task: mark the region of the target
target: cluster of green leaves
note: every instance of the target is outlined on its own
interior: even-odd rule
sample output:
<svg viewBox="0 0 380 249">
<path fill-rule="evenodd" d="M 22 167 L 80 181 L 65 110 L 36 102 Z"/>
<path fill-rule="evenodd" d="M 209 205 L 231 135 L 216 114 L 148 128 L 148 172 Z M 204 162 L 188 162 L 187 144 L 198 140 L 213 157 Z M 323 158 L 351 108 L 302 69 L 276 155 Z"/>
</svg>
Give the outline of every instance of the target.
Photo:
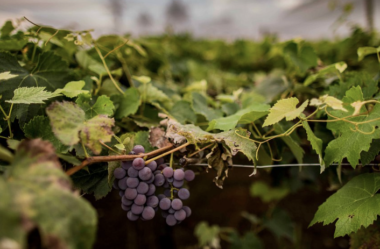
<svg viewBox="0 0 380 249">
<path fill-rule="evenodd" d="M 9 21 L 0 29 L 0 145 L 1 172 L 6 176 L 13 167 L 9 162 L 18 143 L 25 139 L 41 138 L 51 143 L 64 166 L 79 165 L 86 157 L 127 154 L 134 144 L 141 144 L 150 152 L 160 145 L 149 143 L 149 132 L 151 128 L 161 126 L 164 116 L 168 118 L 165 136 L 175 143 L 189 142 L 195 150 L 208 146 L 205 154 L 209 167 L 216 171 L 215 184 L 221 188 L 228 174 L 228 170 L 236 157 L 247 159 L 254 164 L 273 164 L 276 158 L 283 158 L 283 162 L 303 162 L 306 148 L 311 148 L 323 171 L 333 163 L 341 164 L 345 159 L 355 168 L 359 163 L 366 164 L 372 161 L 379 152 L 379 131 L 376 121 L 380 116 L 378 78 L 373 72 L 378 63 L 376 56 L 378 49 L 372 48 L 374 38 L 357 29 L 350 38 L 335 43 L 323 41 L 312 43 L 298 39 L 280 42 L 273 36 L 258 42 L 240 40 L 232 43 L 195 39 L 188 35 L 145 37 L 134 40 L 127 36 L 108 35 L 93 39 L 90 31 L 59 30 L 42 26 L 32 26 L 26 31 Z M 93 193 L 98 200 L 110 192 L 113 179 L 112 172 L 118 164 L 104 162 L 95 167 L 86 167 L 72 176 L 71 180 L 76 188 L 85 193 Z M 351 51 L 355 46 L 367 46 L 358 50 L 359 59 L 369 56 L 359 64 L 356 53 L 341 53 L 342 46 Z M 358 213 L 357 224 L 367 226 Z M 319 213 L 317 221 L 324 220 Z M 346 227 L 344 232 L 355 231 Z"/>
</svg>

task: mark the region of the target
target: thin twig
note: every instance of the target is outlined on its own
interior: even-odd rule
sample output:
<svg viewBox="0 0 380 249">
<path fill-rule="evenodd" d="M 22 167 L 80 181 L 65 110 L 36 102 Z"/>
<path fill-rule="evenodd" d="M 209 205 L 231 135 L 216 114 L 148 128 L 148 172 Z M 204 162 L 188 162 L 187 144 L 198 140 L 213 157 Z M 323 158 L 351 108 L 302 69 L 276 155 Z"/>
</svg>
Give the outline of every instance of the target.
<svg viewBox="0 0 380 249">
<path fill-rule="evenodd" d="M 125 42 L 119 45 L 107 53 L 104 57 L 105 58 L 109 55 L 123 46 L 128 43 L 129 40 L 126 40 Z"/>
<path fill-rule="evenodd" d="M 145 160 L 145 165 L 149 164 L 149 163 L 158 159 L 169 154 L 179 150 L 191 144 L 192 143 L 188 142 L 178 147 L 176 147 L 176 148 L 166 152 L 160 155 L 150 159 L 146 161 Z"/>
</svg>

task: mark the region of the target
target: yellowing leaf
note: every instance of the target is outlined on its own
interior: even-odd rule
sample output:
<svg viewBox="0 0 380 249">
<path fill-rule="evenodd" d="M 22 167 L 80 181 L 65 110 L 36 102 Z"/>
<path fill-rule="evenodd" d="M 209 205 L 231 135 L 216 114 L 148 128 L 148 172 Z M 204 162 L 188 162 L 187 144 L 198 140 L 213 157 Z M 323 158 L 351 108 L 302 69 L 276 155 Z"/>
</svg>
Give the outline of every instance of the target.
<svg viewBox="0 0 380 249">
<path fill-rule="evenodd" d="M 320 99 L 323 103 L 332 108 L 336 110 L 341 110 L 347 112 L 347 111 L 343 106 L 343 102 L 340 100 L 336 98 L 331 96 L 326 95 L 321 97 L 320 98 Z"/>
<path fill-rule="evenodd" d="M 269 111 L 270 112 L 265 121 L 263 125 L 264 126 L 268 126 L 276 123 L 280 121 L 284 118 L 288 121 L 295 119 L 297 117 L 304 111 L 308 104 L 308 100 L 303 103 L 300 107 L 296 107 L 299 102 L 298 98 L 293 97 L 292 98 L 284 99 L 279 100 Z"/>
<path fill-rule="evenodd" d="M 2 80 L 6 80 L 11 79 L 18 76 L 19 75 L 14 75 L 9 72 L 11 71 L 7 71 L 7 72 L 0 73 L 0 81 Z"/>
<path fill-rule="evenodd" d="M 82 81 L 72 81 L 66 84 L 64 88 L 62 89 L 57 89 L 54 93 L 60 94 L 61 93 L 67 97 L 72 98 L 73 98 L 83 93 L 87 93 L 90 91 L 86 90 L 82 90 L 82 89 L 85 85 L 85 81 L 81 80 Z"/>
<path fill-rule="evenodd" d="M 354 102 L 350 105 L 355 108 L 355 110 L 353 114 L 351 115 L 355 115 L 359 114 L 362 107 L 364 103 L 361 101 L 358 101 Z"/>
<path fill-rule="evenodd" d="M 133 76 L 132 78 L 144 84 L 146 84 L 150 82 L 151 80 L 151 78 L 147 76 Z"/>
<path fill-rule="evenodd" d="M 102 145 L 98 141 L 105 142 L 110 142 L 113 134 L 111 127 L 114 126 L 114 119 L 110 119 L 105 115 L 98 115 L 89 120 L 84 123 L 83 127 L 80 132 L 80 137 L 82 142 L 88 147 L 96 154 L 100 154 L 102 149 Z"/>
<path fill-rule="evenodd" d="M 14 90 L 14 95 L 12 99 L 10 100 L 6 100 L 5 102 L 16 104 L 44 104 L 44 101 L 54 97 L 61 96 L 59 95 L 61 94 L 44 91 L 45 87 L 21 87 Z"/>
</svg>

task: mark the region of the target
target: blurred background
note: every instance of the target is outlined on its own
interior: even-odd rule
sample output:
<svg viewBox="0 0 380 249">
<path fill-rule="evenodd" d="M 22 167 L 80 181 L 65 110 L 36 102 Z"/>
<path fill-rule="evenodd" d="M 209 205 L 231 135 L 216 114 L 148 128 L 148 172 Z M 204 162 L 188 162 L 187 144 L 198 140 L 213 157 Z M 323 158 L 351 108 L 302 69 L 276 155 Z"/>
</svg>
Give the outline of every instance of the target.
<svg viewBox="0 0 380 249">
<path fill-rule="evenodd" d="M 79 30 L 93 28 L 96 35 L 114 33 L 128 33 L 135 35 L 159 34 L 164 32 L 169 25 L 175 32 L 190 32 L 198 37 L 206 37 L 230 39 L 243 38 L 258 38 L 269 33 L 275 33 L 282 39 L 289 39 L 298 36 L 309 39 L 349 35 L 349 23 L 353 23 L 373 29 L 379 26 L 380 19 L 372 13 L 379 12 L 380 4 L 376 5 L 374 0 L 97 0 L 96 0 L 0 0 L 0 22 L 13 18 L 18 18 L 25 16 L 37 23 L 41 23 L 59 28 L 66 28 Z"/>
</svg>

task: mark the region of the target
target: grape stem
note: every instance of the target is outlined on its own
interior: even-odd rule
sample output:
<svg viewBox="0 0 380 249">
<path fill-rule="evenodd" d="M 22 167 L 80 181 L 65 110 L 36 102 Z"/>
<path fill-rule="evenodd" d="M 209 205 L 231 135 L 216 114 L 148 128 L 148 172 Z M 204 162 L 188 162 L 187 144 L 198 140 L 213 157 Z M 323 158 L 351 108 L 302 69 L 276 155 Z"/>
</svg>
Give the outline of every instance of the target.
<svg viewBox="0 0 380 249">
<path fill-rule="evenodd" d="M 191 144 L 189 143 L 191 142 L 188 142 L 184 144 L 171 150 L 164 153 L 160 155 L 150 159 L 146 161 L 145 160 L 145 165 L 149 164 L 149 163 L 158 159 L 169 154 L 179 150 Z"/>
<path fill-rule="evenodd" d="M 94 156 L 86 158 L 80 165 L 69 169 L 66 173 L 68 176 L 72 175 L 81 169 L 89 165 L 96 163 L 104 162 L 117 161 L 128 161 L 132 160 L 136 158 L 151 157 L 158 155 L 173 148 L 172 144 L 162 148 L 152 151 L 148 153 L 144 153 L 137 155 L 119 155 L 99 156 Z M 177 148 L 174 150 L 173 151 L 177 151 Z"/>
</svg>

